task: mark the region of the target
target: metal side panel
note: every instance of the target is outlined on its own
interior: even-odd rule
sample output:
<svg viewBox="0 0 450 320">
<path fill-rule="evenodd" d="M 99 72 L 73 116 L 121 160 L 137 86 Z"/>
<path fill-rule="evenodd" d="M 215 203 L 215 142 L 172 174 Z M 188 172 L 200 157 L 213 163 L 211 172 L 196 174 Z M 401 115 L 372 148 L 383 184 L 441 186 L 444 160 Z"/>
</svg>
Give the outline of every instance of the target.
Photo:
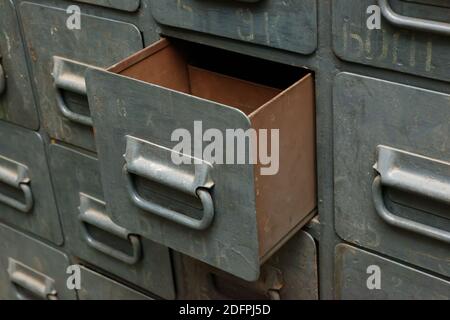
<svg viewBox="0 0 450 320">
<path fill-rule="evenodd" d="M 25 2 L 20 4 L 20 13 L 26 40 L 26 44 L 31 61 L 33 72 L 33 80 L 38 92 L 39 104 L 45 129 L 52 138 L 63 141 L 94 151 L 95 145 L 89 107 L 86 96 L 84 73 L 88 65 L 100 67 L 107 67 L 140 50 L 143 46 L 143 41 L 139 29 L 131 24 L 84 14 L 80 18 L 81 24 L 80 29 L 68 29 L 67 24 L 68 15 L 65 10 L 32 3 Z"/>
<path fill-rule="evenodd" d="M 75 1 L 89 4 L 96 5 L 108 8 L 116 9 L 125 11 L 130 12 L 134 12 L 138 10 L 140 5 L 140 0 L 125 0 L 127 1 L 119 0 L 75 0 Z"/>
<path fill-rule="evenodd" d="M 91 270 L 81 266 L 81 288 L 78 292 L 78 296 L 80 300 L 153 300 L 153 299 L 140 293 L 117 282 Z"/>
<path fill-rule="evenodd" d="M 25 51 L 20 33 L 19 26 L 14 5 L 11 0 L 1 0 L 0 3 L 0 98 L 0 119 L 6 120 L 34 130 L 39 129 L 39 119 L 31 87 L 31 83 L 26 64 Z"/>
<path fill-rule="evenodd" d="M 449 249 L 450 245 L 450 222 L 448 192 L 450 185 L 449 140 L 450 122 L 450 95 L 354 74 L 343 73 L 336 77 L 334 87 L 334 160 L 335 229 L 342 239 L 361 246 L 399 259 L 446 276 L 450 275 Z"/>
<path fill-rule="evenodd" d="M 27 231 L 58 244 L 62 244 L 63 240 L 59 217 L 53 193 L 44 145 L 41 136 L 37 133 L 6 123 L 0 123 L 0 135 L 1 139 L 0 154 L 0 222 L 10 225 L 21 230 Z"/>
<path fill-rule="evenodd" d="M 333 5 L 333 45 L 335 53 L 344 60 L 363 64 L 441 80 L 450 81 L 450 57 L 448 53 L 450 49 L 450 8 L 438 6 L 430 1 L 424 1 L 420 4 L 412 1 L 408 2 L 396 0 L 334 0 Z M 368 29 L 367 20 L 375 13 L 367 14 L 368 7 L 377 5 L 381 18 L 381 29 Z"/>
<path fill-rule="evenodd" d="M 275 0 L 267 1 L 263 0 L 249 1 L 222 1 L 208 0 L 204 1 L 190 0 L 152 0 L 151 7 L 154 18 L 161 24 L 210 34 L 256 44 L 303 54 L 311 54 L 317 49 L 317 5 L 316 0 L 299 0 L 289 1 Z"/>
<path fill-rule="evenodd" d="M 122 278 L 131 283 L 166 299 L 174 299 L 175 295 L 170 256 L 167 248 L 132 233 L 111 221 L 104 202 L 98 160 L 92 157 L 59 145 L 50 145 L 50 165 L 58 204 L 65 233 L 65 246 L 76 257 Z"/>
<path fill-rule="evenodd" d="M 302 300 L 318 300 L 318 283 L 317 250 L 315 242 L 311 235 L 304 231 L 300 231 L 291 239 L 270 259 L 261 267 L 261 275 L 257 282 L 247 282 L 227 274 L 186 256 L 178 255 L 175 260 L 180 267 L 177 277 L 180 288 L 180 299 L 198 300 L 261 299 Z"/>
<path fill-rule="evenodd" d="M 259 270 L 259 259 L 253 165 L 211 165 L 206 163 L 177 166 L 171 159 L 171 150 L 179 143 L 171 140 L 172 132 L 183 127 L 194 137 L 194 121 L 201 120 L 203 129 L 216 128 L 224 134 L 227 128 L 240 128 L 246 131 L 250 126 L 249 119 L 238 110 L 174 91 L 100 70 L 88 70 L 87 77 L 89 99 L 95 124 L 102 178 L 107 206 L 116 222 L 126 228 L 152 240 L 246 279 L 256 280 Z"/>
<path fill-rule="evenodd" d="M 450 300 L 450 282 L 407 266 L 345 244 L 339 244 L 336 248 L 336 267 L 335 271 L 336 291 L 336 299 L 353 300 L 357 299 L 372 300 Z"/>
<path fill-rule="evenodd" d="M 67 289 L 67 269 L 69 265 L 69 261 L 67 256 L 49 246 L 4 225 L 0 225 L 0 299 L 4 300 L 8 299 L 31 300 L 53 300 L 57 299 L 66 300 L 76 299 L 76 291 Z"/>
</svg>

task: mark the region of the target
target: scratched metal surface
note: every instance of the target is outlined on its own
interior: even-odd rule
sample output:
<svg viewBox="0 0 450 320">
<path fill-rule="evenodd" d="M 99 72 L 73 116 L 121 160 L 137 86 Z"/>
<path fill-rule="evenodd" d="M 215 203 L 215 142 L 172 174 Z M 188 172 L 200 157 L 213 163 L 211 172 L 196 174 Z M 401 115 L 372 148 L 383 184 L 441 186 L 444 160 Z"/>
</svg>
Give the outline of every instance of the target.
<svg viewBox="0 0 450 320">
<path fill-rule="evenodd" d="M 121 0 L 76 0 L 74 1 L 85 3 L 101 6 L 103 7 L 115 9 L 122 10 L 130 12 L 134 12 L 138 10 L 140 5 L 140 0 L 129 0 L 125 1 Z"/>
<path fill-rule="evenodd" d="M 450 300 L 450 282 L 410 267 L 345 244 L 341 244 L 336 247 L 336 299 L 365 300 Z M 379 289 L 375 289 L 369 290 L 368 285 L 369 280 L 369 287 L 375 284 L 375 278 L 368 280 L 369 276 L 376 275 L 369 267 L 373 266 L 379 267 L 380 283 Z"/>
<path fill-rule="evenodd" d="M 3 70 L 5 78 L 0 80 L 5 82 L 5 86 L 0 95 L 0 119 L 9 121 L 34 130 L 39 129 L 39 119 L 33 95 L 29 74 L 27 69 L 25 52 L 19 28 L 19 24 L 16 16 L 14 4 L 8 0 L 0 0 L 0 65 Z"/>
<path fill-rule="evenodd" d="M 153 0 L 151 4 L 152 12 L 156 21 L 162 25 L 187 29 L 265 46 L 286 50 L 303 54 L 310 54 L 314 52 L 317 46 L 317 13 L 316 0 L 296 0 L 284 1 L 280 0 L 260 1 L 253 3 L 248 3 L 237 1 L 208 1 L 186 0 Z"/>
<path fill-rule="evenodd" d="M 402 260 L 446 276 L 450 276 L 450 264 L 448 243 L 430 238 L 417 233 L 390 226 L 379 217 L 373 204 L 372 184 L 377 174 L 373 167 L 377 161 L 377 145 L 383 145 L 443 161 L 448 161 L 449 143 L 450 95 L 386 81 L 342 72 L 335 80 L 334 93 L 334 144 L 339 147 L 334 148 L 335 172 L 334 179 L 336 231 L 342 239 L 353 243 Z M 387 196 L 383 199 L 388 208 L 396 215 L 438 228 L 442 234 L 450 230 L 450 221 L 448 217 L 448 205 L 442 204 L 438 209 L 439 202 L 432 199 L 422 192 L 404 194 L 402 198 Z M 427 170 L 435 170 L 424 162 L 421 166 L 409 170 L 411 177 L 418 176 Z M 447 179 L 450 175 L 449 168 L 436 173 Z"/>
<path fill-rule="evenodd" d="M 103 194 L 98 160 L 92 156 L 60 145 L 52 145 L 49 152 L 50 164 L 57 202 L 61 216 L 65 239 L 65 249 L 80 260 L 113 274 L 135 285 L 166 299 L 174 299 L 175 295 L 170 256 L 168 249 L 144 238 L 139 237 L 141 249 L 141 256 L 135 263 L 129 264 L 103 253 L 88 245 L 87 239 L 80 218 L 80 193 L 99 200 L 103 201 Z M 110 247 L 130 255 L 131 243 L 92 225 L 87 225 L 87 230 L 94 239 Z M 105 207 L 104 212 L 99 211 L 96 213 L 109 217 Z"/>
<path fill-rule="evenodd" d="M 382 19 L 382 30 L 369 30 L 366 25 L 367 16 L 366 11 L 369 5 L 377 4 L 377 0 L 335 0 L 333 4 L 333 48 L 337 56 L 344 60 L 417 75 L 441 80 L 450 81 L 450 45 L 449 36 L 438 35 L 430 32 L 422 32 L 403 29 L 393 26 L 386 19 Z M 448 1 L 445 1 L 447 8 L 420 5 L 403 1 L 390 0 L 392 7 L 397 13 L 412 17 L 426 18 L 435 21 L 450 22 L 450 8 L 448 8 Z"/>
<path fill-rule="evenodd" d="M 13 229 L 0 224 L 0 299 L 38 299 L 37 295 L 32 295 L 29 289 L 37 281 L 43 281 L 42 276 L 50 279 L 54 281 L 54 287 L 57 299 L 72 300 L 76 299 L 76 292 L 67 288 L 66 284 L 67 276 L 66 271 L 69 264 L 68 257 L 63 253 L 51 247 Z M 12 279 L 8 273 L 8 268 L 11 262 L 10 258 L 25 266 L 25 273 L 29 281 L 19 284 L 12 282 Z"/>
<path fill-rule="evenodd" d="M 57 244 L 62 244 L 63 238 L 59 220 L 59 216 L 54 198 L 43 140 L 40 134 L 5 122 L 0 122 L 0 135 L 1 139 L 0 152 L 0 156 L 21 164 L 28 168 L 29 186 L 34 204 L 29 212 L 22 212 L 6 204 L 0 202 L 0 222 L 13 226 L 18 229 L 27 231 Z M 23 194 L 19 188 L 12 194 L 8 194 L 8 189 L 3 188 L 6 186 L 5 181 L 0 181 L 0 192 L 4 195 L 8 195 L 23 200 Z M 1 168 L 3 172 L 9 168 Z"/>
</svg>

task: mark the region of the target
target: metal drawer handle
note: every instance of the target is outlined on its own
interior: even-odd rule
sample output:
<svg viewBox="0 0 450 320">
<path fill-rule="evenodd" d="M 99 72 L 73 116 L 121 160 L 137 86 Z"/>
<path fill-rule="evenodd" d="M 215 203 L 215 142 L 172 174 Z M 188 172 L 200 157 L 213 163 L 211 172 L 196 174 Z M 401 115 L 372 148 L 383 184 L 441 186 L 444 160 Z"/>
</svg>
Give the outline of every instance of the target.
<svg viewBox="0 0 450 320">
<path fill-rule="evenodd" d="M 10 280 L 14 285 L 23 289 L 31 293 L 38 298 L 46 300 L 57 300 L 57 292 L 55 288 L 55 284 L 54 280 L 23 264 L 11 258 L 9 258 L 8 272 Z M 18 292 L 17 293 L 17 298 L 21 300 L 26 300 L 27 298 Z"/>
<path fill-rule="evenodd" d="M 398 27 L 406 28 L 421 31 L 436 33 L 448 36 L 450 35 L 450 24 L 448 23 L 440 22 L 401 15 L 396 13 L 389 4 L 389 0 L 378 0 L 378 3 L 381 9 L 383 15 L 389 22 Z"/>
<path fill-rule="evenodd" d="M 6 81 L 4 71 L 2 66 L 0 63 L 0 95 L 2 95 L 5 90 L 6 86 Z"/>
<path fill-rule="evenodd" d="M 132 202 L 141 209 L 176 223 L 195 230 L 206 230 L 211 224 L 214 217 L 214 207 L 212 197 L 208 189 L 213 188 L 214 182 L 211 177 L 212 165 L 202 160 L 193 158 L 189 156 L 178 153 L 168 148 L 131 136 L 126 135 L 126 143 L 125 164 L 122 171 L 128 193 Z M 157 183 L 200 199 L 203 207 L 203 215 L 201 219 L 196 219 L 149 201 L 138 195 L 132 174 Z M 174 164 L 172 160 L 174 153 L 186 159 L 188 164 Z"/>
<path fill-rule="evenodd" d="M 85 240 L 89 246 L 101 252 L 125 263 L 131 265 L 135 264 L 140 260 L 142 252 L 141 243 L 139 237 L 130 233 L 128 230 L 115 224 L 109 217 L 100 210 L 100 208 L 105 206 L 105 203 L 99 200 L 82 193 L 80 193 L 80 205 L 79 210 L 80 212 L 79 219 L 81 223 Z M 132 254 L 128 255 L 93 238 L 88 232 L 87 225 L 91 225 L 95 227 L 111 234 L 117 237 L 131 242 L 132 250 Z"/>
<path fill-rule="evenodd" d="M 87 96 L 86 83 L 85 84 L 84 72 L 89 66 L 70 60 L 55 56 L 53 59 L 54 63 L 53 75 L 55 88 L 57 106 L 61 113 L 68 119 L 72 121 L 83 125 L 93 127 L 93 121 L 91 117 L 76 113 L 69 109 L 65 101 L 63 94 L 63 90 L 69 91 L 80 95 Z"/>
<path fill-rule="evenodd" d="M 151 202 L 141 197 L 136 190 L 133 178 L 128 171 L 127 164 L 123 168 L 123 175 L 125 176 L 127 183 L 126 187 L 129 194 L 130 198 L 135 205 L 143 210 L 144 210 L 161 217 L 189 228 L 196 230 L 206 230 L 211 224 L 214 217 L 214 208 L 212 198 L 210 193 L 207 189 L 199 188 L 196 191 L 197 196 L 201 201 L 203 208 L 203 216 L 200 220 L 193 218 Z"/>
<path fill-rule="evenodd" d="M 0 182 L 22 191 L 24 195 L 24 201 L 23 203 L 17 200 L 3 194 L 0 194 L 0 202 L 13 208 L 21 212 L 26 213 L 30 212 L 34 204 L 34 201 L 31 189 L 29 185 L 30 181 L 28 174 L 28 168 L 21 164 L 0 156 Z"/>
<path fill-rule="evenodd" d="M 387 223 L 393 226 L 417 233 L 431 238 L 445 242 L 450 244 L 450 232 L 449 232 L 436 228 L 417 222 L 395 215 L 389 211 L 386 207 L 384 203 L 383 197 L 381 177 L 377 176 L 374 180 L 372 185 L 372 189 L 373 201 L 376 211 L 381 218 Z"/>
</svg>

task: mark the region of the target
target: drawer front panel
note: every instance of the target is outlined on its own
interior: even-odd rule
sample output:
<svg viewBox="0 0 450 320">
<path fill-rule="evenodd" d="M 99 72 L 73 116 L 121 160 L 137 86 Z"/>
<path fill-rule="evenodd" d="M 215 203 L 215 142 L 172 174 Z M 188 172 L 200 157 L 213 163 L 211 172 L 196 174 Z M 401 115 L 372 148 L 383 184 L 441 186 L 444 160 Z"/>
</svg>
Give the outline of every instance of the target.
<svg viewBox="0 0 450 320">
<path fill-rule="evenodd" d="M 0 3 L 0 30 L 7 30 L 7 33 L 4 32 L 0 33 L 0 119 L 6 120 L 34 130 L 39 129 L 39 119 L 32 92 L 31 83 L 28 72 L 25 55 L 25 51 L 21 37 L 15 8 L 11 0 L 2 0 Z"/>
<path fill-rule="evenodd" d="M 175 297 L 170 256 L 167 248 L 143 238 L 115 224 L 110 218 L 107 212 L 107 205 L 104 203 L 98 160 L 92 157 L 59 145 L 51 145 L 50 150 L 50 163 L 57 200 L 65 232 L 65 245 L 71 253 L 82 260 L 99 267 L 151 292 L 167 299 L 171 299 Z"/>
<path fill-rule="evenodd" d="M 421 76 L 450 82 L 450 57 L 448 53 L 450 49 L 450 8 L 445 8 L 427 5 L 389 0 L 335 0 L 333 4 L 333 45 L 335 53 L 344 60 Z M 407 26 L 399 26 L 394 24 L 386 19 L 387 14 L 385 10 L 381 10 L 381 29 L 370 30 L 367 25 L 367 20 L 370 16 L 366 13 L 368 6 L 385 4 L 384 8 L 388 8 L 389 12 L 403 16 L 401 20 Z M 423 19 L 419 27 L 416 22 L 410 23 L 411 17 Z"/>
<path fill-rule="evenodd" d="M 261 0 L 253 1 L 219 1 L 209 0 L 205 1 L 191 0 L 156 0 L 151 3 L 153 15 L 158 22 L 164 25 L 196 31 L 285 50 L 305 54 L 310 54 L 314 52 L 317 46 L 317 9 L 315 0 L 303 0 L 285 1 L 277 0 L 265 1 Z"/>
<path fill-rule="evenodd" d="M 63 141 L 91 150 L 95 150 L 92 123 L 86 93 L 84 73 L 88 65 L 106 67 L 126 57 L 142 48 L 143 44 L 140 32 L 134 25 L 89 15 L 81 14 L 81 30 L 71 30 L 65 25 L 69 16 L 64 9 L 54 8 L 26 2 L 21 4 L 20 11 L 28 52 L 31 59 L 34 83 L 38 91 L 39 103 L 42 114 L 43 125 L 51 137 Z"/>
<path fill-rule="evenodd" d="M 68 275 L 67 276 L 66 271 L 69 266 L 69 261 L 66 255 L 48 246 L 10 228 L 0 224 L 0 299 L 5 300 L 15 299 L 24 300 L 53 300 L 57 299 L 66 300 L 76 299 L 76 292 L 67 288 L 66 284 Z"/>
<path fill-rule="evenodd" d="M 203 131 L 213 127 L 224 133 L 227 128 L 241 128 L 246 131 L 250 126 L 248 118 L 240 111 L 208 101 L 98 70 L 88 71 L 88 92 L 96 128 L 96 137 L 99 149 L 99 157 L 106 201 L 110 207 L 113 218 L 117 223 L 150 239 L 249 280 L 253 280 L 258 277 L 259 261 L 253 168 L 253 165 L 212 165 L 204 163 L 196 167 L 187 165 L 183 169 L 172 162 L 170 152 L 178 142 L 171 141 L 172 132 L 183 127 L 193 135 L 194 121 L 202 120 Z M 177 182 L 186 182 L 189 177 L 196 177 L 191 182 L 204 186 L 213 201 L 214 213 L 212 223 L 202 230 L 189 223 L 185 224 L 185 217 L 193 217 L 197 222 L 204 218 L 207 201 L 203 202 L 193 194 L 179 191 Z M 172 209 L 178 222 L 159 216 L 152 211 L 153 206 Z M 166 180 L 158 182 L 157 178 L 148 176 L 164 169 Z M 146 206 L 136 206 L 136 192 L 139 198 L 138 205 L 145 202 Z M 139 170 L 143 165 L 149 165 L 148 170 Z M 185 188 L 193 189 L 191 184 L 183 184 Z M 211 189 L 211 180 L 214 184 Z"/>
<path fill-rule="evenodd" d="M 121 0 L 75 0 L 75 1 L 89 4 L 96 5 L 109 8 L 121 10 L 129 12 L 134 12 L 138 10 L 140 5 L 140 0 L 129 0 L 125 1 Z"/>
<path fill-rule="evenodd" d="M 450 241 L 450 222 L 448 196 L 450 173 L 448 140 L 450 112 L 450 95 L 419 88 L 351 74 L 344 73 L 337 76 L 334 89 L 334 141 L 335 173 L 334 177 L 335 199 L 335 218 L 336 230 L 342 239 L 403 260 L 426 269 L 450 276 L 450 263 L 448 256 Z"/>
<path fill-rule="evenodd" d="M 62 244 L 63 240 L 59 217 L 54 198 L 43 140 L 39 134 L 7 123 L 0 123 L 0 136 L 2 141 L 0 151 L 0 218 L 1 222 L 32 233 L 58 244 Z"/>
<path fill-rule="evenodd" d="M 348 245 L 341 244 L 336 247 L 336 298 L 353 300 L 357 299 L 372 300 L 394 300 L 398 299 L 405 300 L 446 300 L 450 299 L 450 282 L 438 278 L 415 269 L 353 247 Z"/>
<path fill-rule="evenodd" d="M 153 299 L 142 294 L 117 282 L 91 270 L 81 266 L 81 288 L 78 292 L 78 296 L 80 300 L 153 300 Z"/>
</svg>

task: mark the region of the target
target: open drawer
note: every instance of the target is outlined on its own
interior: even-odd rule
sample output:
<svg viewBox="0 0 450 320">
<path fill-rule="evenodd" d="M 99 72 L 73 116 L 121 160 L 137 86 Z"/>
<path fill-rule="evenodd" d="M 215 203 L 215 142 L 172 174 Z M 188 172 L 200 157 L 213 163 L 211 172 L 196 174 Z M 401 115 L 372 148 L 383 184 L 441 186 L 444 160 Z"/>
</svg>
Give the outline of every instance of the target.
<svg viewBox="0 0 450 320">
<path fill-rule="evenodd" d="M 313 76 L 306 71 L 181 41 L 164 39 L 106 70 L 92 69 L 87 72 L 87 89 L 94 122 L 106 202 L 114 220 L 129 230 L 247 280 L 258 279 L 260 265 L 284 242 L 313 217 L 316 205 L 314 91 Z"/>
</svg>

